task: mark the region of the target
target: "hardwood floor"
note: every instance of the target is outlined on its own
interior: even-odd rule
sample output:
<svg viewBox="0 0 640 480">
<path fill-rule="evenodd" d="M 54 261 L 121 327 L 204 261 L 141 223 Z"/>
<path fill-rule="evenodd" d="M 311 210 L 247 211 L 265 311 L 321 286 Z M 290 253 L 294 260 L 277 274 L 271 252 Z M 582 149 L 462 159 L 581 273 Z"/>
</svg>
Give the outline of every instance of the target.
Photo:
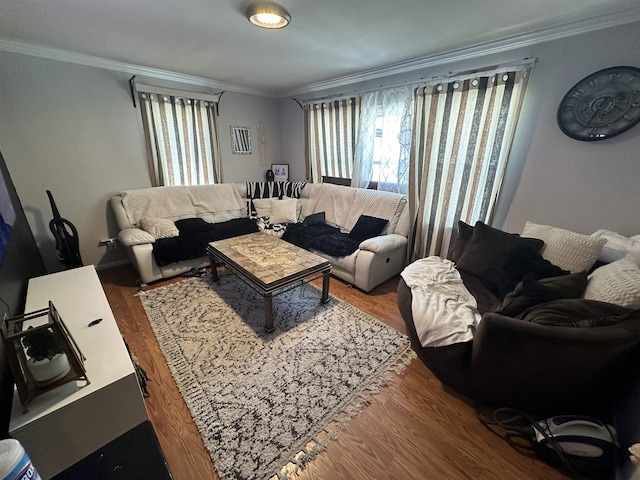
<svg viewBox="0 0 640 480">
<path fill-rule="evenodd" d="M 299 480 L 430 479 L 532 479 L 558 480 L 569 478 L 527 453 L 516 449 L 481 423 L 476 417 L 473 404 L 445 388 L 417 358 L 394 383 L 382 390 L 345 431 L 340 432 L 337 440 L 330 442 L 328 448 L 299 475 Z M 219 478 L 186 406 L 174 382 L 137 296 L 136 275 L 132 267 L 124 266 L 99 272 L 102 283 L 120 329 L 130 348 L 151 379 L 146 407 L 175 480 L 211 480 Z M 407 333 L 395 301 L 398 277 L 394 277 L 367 295 L 334 278 L 331 282 L 331 294 L 348 302 L 402 332 Z M 182 280 L 178 278 L 162 282 L 151 288 Z"/>
</svg>

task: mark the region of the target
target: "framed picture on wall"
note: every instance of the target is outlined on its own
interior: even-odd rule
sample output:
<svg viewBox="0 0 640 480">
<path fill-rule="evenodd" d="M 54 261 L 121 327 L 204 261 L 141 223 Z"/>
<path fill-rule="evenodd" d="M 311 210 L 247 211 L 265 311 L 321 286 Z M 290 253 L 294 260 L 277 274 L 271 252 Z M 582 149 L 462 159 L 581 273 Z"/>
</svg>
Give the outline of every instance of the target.
<svg viewBox="0 0 640 480">
<path fill-rule="evenodd" d="M 272 164 L 271 169 L 274 174 L 274 181 L 288 181 L 289 173 L 288 175 L 289 168 L 289 164 Z"/>
<path fill-rule="evenodd" d="M 251 145 L 251 131 L 249 127 L 230 126 L 231 132 L 232 154 L 252 154 Z"/>
</svg>

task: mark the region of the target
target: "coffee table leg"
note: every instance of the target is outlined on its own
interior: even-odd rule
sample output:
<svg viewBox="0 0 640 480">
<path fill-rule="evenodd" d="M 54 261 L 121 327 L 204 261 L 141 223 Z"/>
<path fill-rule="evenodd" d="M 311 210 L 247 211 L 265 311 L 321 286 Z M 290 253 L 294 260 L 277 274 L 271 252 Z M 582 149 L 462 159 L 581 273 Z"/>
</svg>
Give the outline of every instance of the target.
<svg viewBox="0 0 640 480">
<path fill-rule="evenodd" d="M 210 254 L 209 257 L 210 264 L 211 268 L 211 272 L 212 280 L 215 281 L 219 281 L 219 276 L 217 270 L 215 257 L 214 256 Z"/>
<path fill-rule="evenodd" d="M 327 303 L 329 300 L 329 290 L 330 276 L 330 272 L 325 272 L 323 275 L 323 285 L 322 290 L 321 303 Z"/>
<path fill-rule="evenodd" d="M 271 294 L 264 295 L 264 305 L 265 325 L 265 329 L 267 333 L 272 333 L 275 329 L 273 322 L 273 313 L 272 298 Z"/>
</svg>

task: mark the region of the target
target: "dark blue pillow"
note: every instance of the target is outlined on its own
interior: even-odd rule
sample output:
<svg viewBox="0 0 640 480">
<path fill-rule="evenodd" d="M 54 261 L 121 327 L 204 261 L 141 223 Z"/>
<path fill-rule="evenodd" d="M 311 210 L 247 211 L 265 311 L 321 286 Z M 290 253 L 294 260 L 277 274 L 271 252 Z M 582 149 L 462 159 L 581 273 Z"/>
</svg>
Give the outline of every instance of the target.
<svg viewBox="0 0 640 480">
<path fill-rule="evenodd" d="M 388 223 L 388 220 L 382 219 L 375 217 L 365 215 L 361 215 L 353 228 L 349 234 L 349 237 L 361 242 L 365 240 L 379 235 Z"/>
</svg>

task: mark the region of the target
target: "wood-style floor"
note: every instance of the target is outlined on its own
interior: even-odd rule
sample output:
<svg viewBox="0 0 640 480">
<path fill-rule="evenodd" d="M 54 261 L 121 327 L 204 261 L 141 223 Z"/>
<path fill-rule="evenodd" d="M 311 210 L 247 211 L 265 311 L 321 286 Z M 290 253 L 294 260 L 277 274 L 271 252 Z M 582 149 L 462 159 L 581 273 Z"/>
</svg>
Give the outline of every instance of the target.
<svg viewBox="0 0 640 480">
<path fill-rule="evenodd" d="M 340 432 L 337 440 L 330 442 L 328 448 L 299 475 L 299 480 L 442 479 L 539 479 L 552 480 L 569 478 L 538 460 L 534 455 L 511 446 L 503 437 L 492 432 L 477 419 L 473 404 L 445 388 L 417 358 L 394 383 L 382 390 L 345 431 Z M 137 296 L 136 274 L 129 265 L 99 272 L 102 283 L 123 336 L 151 379 L 148 386 L 150 395 L 146 400 L 147 410 L 175 480 L 209 480 L 218 479 L 215 469 L 168 368 Z M 348 302 L 398 330 L 407 333 L 396 303 L 396 289 L 399 277 L 394 277 L 367 295 L 334 278 L 331 282 L 331 294 Z M 175 279 L 161 282 L 151 288 L 181 280 Z"/>
</svg>

